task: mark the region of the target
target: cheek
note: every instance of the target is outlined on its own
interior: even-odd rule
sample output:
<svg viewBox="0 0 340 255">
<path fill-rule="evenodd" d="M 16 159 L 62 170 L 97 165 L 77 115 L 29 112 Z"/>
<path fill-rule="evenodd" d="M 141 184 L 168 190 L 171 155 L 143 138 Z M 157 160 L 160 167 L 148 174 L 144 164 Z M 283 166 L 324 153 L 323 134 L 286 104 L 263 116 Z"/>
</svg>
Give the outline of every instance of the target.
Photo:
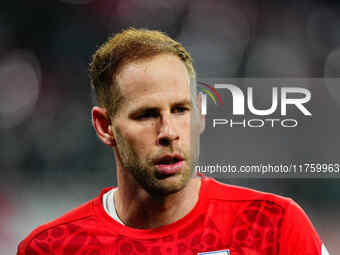
<svg viewBox="0 0 340 255">
<path fill-rule="evenodd" d="M 195 128 L 190 118 L 184 118 L 177 121 L 176 126 L 177 132 L 181 138 L 180 141 L 181 144 L 186 147 L 189 146 L 190 146 L 192 137 L 195 131 Z"/>
<path fill-rule="evenodd" d="M 124 138 L 131 148 L 132 148 L 136 151 L 142 151 L 147 149 L 153 142 L 153 137 L 154 139 L 153 132 L 154 128 L 152 124 L 144 125 L 143 126 L 139 125 L 127 124 L 129 125 L 123 125 L 125 126 L 119 128 L 120 132 Z"/>
</svg>

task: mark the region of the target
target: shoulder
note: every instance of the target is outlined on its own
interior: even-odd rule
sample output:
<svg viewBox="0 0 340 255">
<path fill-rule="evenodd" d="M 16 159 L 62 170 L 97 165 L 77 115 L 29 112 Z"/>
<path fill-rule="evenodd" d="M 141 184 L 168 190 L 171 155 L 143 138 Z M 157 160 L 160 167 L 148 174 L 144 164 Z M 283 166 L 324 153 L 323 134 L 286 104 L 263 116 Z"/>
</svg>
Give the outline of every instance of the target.
<svg viewBox="0 0 340 255">
<path fill-rule="evenodd" d="M 296 203 L 290 198 L 278 195 L 272 193 L 264 192 L 249 188 L 221 183 L 211 178 L 205 178 L 203 179 L 206 183 L 207 189 L 207 196 L 209 200 L 218 200 L 228 202 L 243 203 L 247 203 L 255 201 L 267 201 L 268 203 L 272 203 L 276 204 L 281 207 L 286 208 L 290 205 Z"/>
<path fill-rule="evenodd" d="M 214 217 L 218 217 L 217 212 L 221 215 L 221 222 L 227 220 L 233 222 L 232 224 L 236 224 L 235 222 L 240 222 L 248 228 L 258 225 L 267 225 L 274 226 L 281 228 L 283 221 L 286 221 L 287 217 L 287 212 L 294 211 L 289 208 L 293 207 L 295 209 L 299 207 L 293 200 L 287 197 L 243 187 L 221 183 L 211 178 L 203 178 L 206 193 L 207 208 L 213 208 L 216 212 Z M 290 222 L 296 222 L 293 218 L 289 217 Z"/>
<path fill-rule="evenodd" d="M 81 234 L 85 232 L 87 228 L 94 224 L 94 219 L 95 213 L 94 206 L 100 202 L 102 194 L 111 188 L 107 188 L 102 191 L 101 195 L 87 202 L 68 212 L 62 216 L 52 221 L 42 225 L 33 230 L 24 240 L 19 243 L 17 255 L 32 254 L 49 254 L 53 251 L 54 247 L 52 246 L 59 246 L 69 239 L 75 237 L 81 238 Z"/>
<path fill-rule="evenodd" d="M 213 217 L 225 226 L 225 222 L 229 222 L 231 227 L 228 231 L 232 237 L 233 243 L 246 249 L 255 246 L 254 239 L 259 250 L 269 248 L 273 251 L 280 251 L 280 254 L 320 254 L 322 243 L 310 220 L 302 208 L 293 200 L 287 197 L 281 196 L 275 194 L 263 192 L 247 188 L 224 184 L 208 178 L 205 181 L 208 204 L 214 211 Z M 281 244 L 280 248 L 272 245 L 277 243 Z"/>
</svg>

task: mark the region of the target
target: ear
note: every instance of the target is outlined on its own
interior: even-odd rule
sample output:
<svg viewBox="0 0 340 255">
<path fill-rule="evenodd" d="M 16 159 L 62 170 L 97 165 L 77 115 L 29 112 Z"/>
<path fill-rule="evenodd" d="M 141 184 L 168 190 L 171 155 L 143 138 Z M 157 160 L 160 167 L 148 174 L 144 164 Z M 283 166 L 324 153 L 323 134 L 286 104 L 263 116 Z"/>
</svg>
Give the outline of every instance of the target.
<svg viewBox="0 0 340 255">
<path fill-rule="evenodd" d="M 198 109 L 199 109 L 200 123 L 200 131 L 201 135 L 203 133 L 205 129 L 205 125 L 206 121 L 205 114 L 202 114 L 202 109 L 203 103 L 202 105 L 203 99 L 203 93 L 199 93 L 197 97 Z M 205 102 L 206 104 L 206 99 Z"/>
<path fill-rule="evenodd" d="M 94 106 L 92 109 L 91 113 L 92 117 L 92 124 L 100 140 L 105 144 L 111 147 L 115 146 L 115 141 L 112 130 L 112 126 L 110 117 L 105 108 Z"/>
</svg>

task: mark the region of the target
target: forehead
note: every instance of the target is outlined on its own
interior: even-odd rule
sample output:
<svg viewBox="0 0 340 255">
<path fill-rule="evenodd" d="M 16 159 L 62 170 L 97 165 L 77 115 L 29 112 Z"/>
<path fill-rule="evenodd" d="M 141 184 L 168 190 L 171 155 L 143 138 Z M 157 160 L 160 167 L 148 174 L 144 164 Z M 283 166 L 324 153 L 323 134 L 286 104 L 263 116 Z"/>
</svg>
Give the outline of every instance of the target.
<svg viewBox="0 0 340 255">
<path fill-rule="evenodd" d="M 160 54 L 152 57 L 130 62 L 122 66 L 117 76 L 117 82 L 124 100 L 130 103 L 142 99 L 146 100 L 147 98 L 155 100 L 157 99 L 162 100 L 167 99 L 163 97 L 190 98 L 190 77 L 184 64 L 177 56 L 168 54 Z"/>
</svg>

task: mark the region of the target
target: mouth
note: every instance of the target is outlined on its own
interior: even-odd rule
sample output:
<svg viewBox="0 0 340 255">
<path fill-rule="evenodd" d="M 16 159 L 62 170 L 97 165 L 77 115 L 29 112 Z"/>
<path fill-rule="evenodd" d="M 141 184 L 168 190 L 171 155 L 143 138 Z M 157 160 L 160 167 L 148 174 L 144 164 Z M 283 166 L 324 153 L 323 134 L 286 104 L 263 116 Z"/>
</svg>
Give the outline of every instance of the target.
<svg viewBox="0 0 340 255">
<path fill-rule="evenodd" d="M 176 155 L 165 155 L 159 158 L 154 161 L 154 165 L 155 165 L 159 173 L 163 175 L 172 175 L 181 171 L 182 168 L 184 163 L 184 159 L 179 155 L 175 154 Z"/>
</svg>

